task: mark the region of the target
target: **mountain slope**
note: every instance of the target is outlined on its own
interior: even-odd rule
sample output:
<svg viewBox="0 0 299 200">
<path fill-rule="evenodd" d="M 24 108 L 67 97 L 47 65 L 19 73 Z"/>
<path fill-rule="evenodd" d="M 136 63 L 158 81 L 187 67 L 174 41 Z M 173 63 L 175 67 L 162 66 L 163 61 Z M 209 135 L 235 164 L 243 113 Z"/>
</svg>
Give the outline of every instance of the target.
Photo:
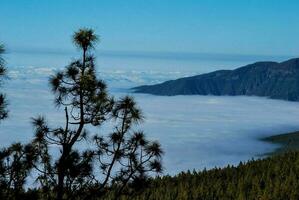
<svg viewBox="0 0 299 200">
<path fill-rule="evenodd" d="M 299 184 L 298 180 L 299 174 L 299 152 L 289 152 L 284 154 L 278 155 L 260 160 L 252 160 L 245 163 L 241 163 L 237 166 L 230 166 L 223 168 L 217 168 L 209 170 L 187 172 L 183 172 L 173 177 L 169 176 L 164 176 L 153 179 L 148 183 L 147 188 L 139 192 L 136 192 L 136 196 L 130 196 L 122 198 L 122 200 L 169 200 L 177 199 L 188 200 L 196 199 L 205 200 L 213 200 L 217 199 L 226 200 L 253 200 L 257 199 L 264 200 L 283 200 L 287 199 L 292 200 L 299 200 Z"/>
<path fill-rule="evenodd" d="M 170 96 L 175 95 L 247 95 L 264 96 L 276 99 L 282 99 L 294 101 L 299 101 L 299 58 L 295 58 L 281 63 L 271 62 L 259 62 L 252 64 L 233 70 L 221 70 L 205 74 L 168 81 L 160 84 L 133 88 L 134 92 L 139 93 L 147 93 L 157 95 L 166 95 Z"/>
</svg>

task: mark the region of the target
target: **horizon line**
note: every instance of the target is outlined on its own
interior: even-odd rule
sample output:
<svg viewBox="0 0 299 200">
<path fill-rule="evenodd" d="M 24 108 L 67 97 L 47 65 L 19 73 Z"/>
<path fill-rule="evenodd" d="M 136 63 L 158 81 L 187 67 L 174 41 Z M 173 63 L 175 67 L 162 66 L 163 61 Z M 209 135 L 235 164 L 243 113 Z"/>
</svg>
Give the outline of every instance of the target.
<svg viewBox="0 0 299 200">
<path fill-rule="evenodd" d="M 114 57 L 132 57 L 137 58 L 160 59 L 165 59 L 188 60 L 208 60 L 212 59 L 217 60 L 228 60 L 226 61 L 232 60 L 243 61 L 256 59 L 260 59 L 266 61 L 273 61 L 270 59 L 289 59 L 299 57 L 294 55 L 287 55 L 253 54 L 241 54 L 233 53 L 205 52 L 171 51 L 155 51 L 133 50 L 106 50 L 100 49 L 102 50 L 95 50 L 95 54 L 99 56 Z M 9 54 L 13 53 L 32 54 L 48 54 L 67 55 L 79 53 L 75 50 L 65 49 L 58 49 L 36 48 L 8 48 L 8 50 L 4 53 Z"/>
</svg>

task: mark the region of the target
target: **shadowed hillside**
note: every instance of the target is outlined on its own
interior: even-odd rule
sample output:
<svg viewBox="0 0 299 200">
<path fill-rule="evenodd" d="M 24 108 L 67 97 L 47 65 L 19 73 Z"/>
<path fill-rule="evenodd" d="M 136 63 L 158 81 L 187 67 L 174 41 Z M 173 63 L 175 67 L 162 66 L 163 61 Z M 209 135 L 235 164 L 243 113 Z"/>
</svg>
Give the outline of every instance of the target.
<svg viewBox="0 0 299 200">
<path fill-rule="evenodd" d="M 290 199 L 295 200 L 299 199 L 299 186 L 298 182 L 299 172 L 299 153 L 295 152 L 290 152 L 285 154 L 268 158 L 263 160 L 251 161 L 247 163 L 241 163 L 236 167 L 229 166 L 222 169 L 217 168 L 211 170 L 198 172 L 194 171 L 182 172 L 174 177 L 166 176 L 152 180 L 149 187 L 138 195 L 134 197 L 123 198 L 123 199 L 154 200 L 161 199 L 165 200 L 176 199 L 225 199 L 261 199 L 265 200 L 272 199 Z"/>
<path fill-rule="evenodd" d="M 177 95 L 236 95 L 263 96 L 275 99 L 281 99 L 293 101 L 299 101 L 299 58 L 295 58 L 281 63 L 271 62 L 259 62 L 252 64 L 233 70 L 221 70 L 205 74 L 168 81 L 160 84 L 133 88 L 134 92 L 139 93 L 147 93 L 157 95 L 166 95 L 168 96 Z"/>
<path fill-rule="evenodd" d="M 94 200 L 102 199 L 109 200 L 115 199 L 126 200 L 169 200 L 178 199 L 182 200 L 201 199 L 208 200 L 219 199 L 223 200 L 234 199 L 242 200 L 246 199 L 251 200 L 255 199 L 268 200 L 272 199 L 283 200 L 287 199 L 294 200 L 299 200 L 299 184 L 298 180 L 299 174 L 299 152 L 289 152 L 284 154 L 274 156 L 259 160 L 253 160 L 246 163 L 241 163 L 236 167 L 232 166 L 228 166 L 224 168 L 217 168 L 209 170 L 197 171 L 192 171 L 182 172 L 175 176 L 165 176 L 149 179 L 146 184 L 146 188 L 138 187 L 130 184 L 126 188 L 126 192 L 122 196 L 117 195 L 117 185 L 113 188 L 107 189 L 108 193 L 101 197 L 95 197 Z M 35 189 L 22 193 L 22 199 L 45 199 L 41 189 Z M 92 192 L 86 188 L 82 188 L 83 194 Z M 72 199 L 81 199 L 79 197 Z"/>
</svg>

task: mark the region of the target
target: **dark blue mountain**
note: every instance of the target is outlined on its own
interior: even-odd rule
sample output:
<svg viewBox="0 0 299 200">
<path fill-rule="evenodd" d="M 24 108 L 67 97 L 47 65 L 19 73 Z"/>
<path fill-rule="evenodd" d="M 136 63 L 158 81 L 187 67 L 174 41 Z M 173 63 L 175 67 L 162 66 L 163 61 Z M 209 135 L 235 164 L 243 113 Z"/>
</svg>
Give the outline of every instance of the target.
<svg viewBox="0 0 299 200">
<path fill-rule="evenodd" d="M 273 62 L 259 62 L 235 69 L 236 70 L 221 70 L 209 73 L 164 82 L 160 84 L 152 85 L 146 85 L 133 88 L 133 91 L 137 93 L 147 93 L 157 95 L 166 95 L 170 96 L 177 95 L 229 95 L 233 96 L 238 95 L 263 96 L 275 99 L 281 99 L 293 101 L 299 101 L 299 58 L 295 58 L 281 63 Z"/>
</svg>

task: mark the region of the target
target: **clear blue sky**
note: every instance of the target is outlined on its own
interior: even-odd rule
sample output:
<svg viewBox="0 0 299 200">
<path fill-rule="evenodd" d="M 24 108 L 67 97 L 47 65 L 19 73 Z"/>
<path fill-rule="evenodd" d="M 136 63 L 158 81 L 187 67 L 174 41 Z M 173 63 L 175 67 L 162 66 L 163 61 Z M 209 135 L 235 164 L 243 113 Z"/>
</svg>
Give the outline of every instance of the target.
<svg viewBox="0 0 299 200">
<path fill-rule="evenodd" d="M 299 55 L 299 0 L 293 0 L 179 0 L 67 0 L 0 0 L 0 40 L 11 50 L 29 50 L 33 49 L 68 50 L 73 48 L 70 39 L 72 32 L 80 27 L 93 27 L 103 40 L 98 48 L 104 50 L 135 51 L 163 51 L 213 53 L 271 55 Z"/>
</svg>

